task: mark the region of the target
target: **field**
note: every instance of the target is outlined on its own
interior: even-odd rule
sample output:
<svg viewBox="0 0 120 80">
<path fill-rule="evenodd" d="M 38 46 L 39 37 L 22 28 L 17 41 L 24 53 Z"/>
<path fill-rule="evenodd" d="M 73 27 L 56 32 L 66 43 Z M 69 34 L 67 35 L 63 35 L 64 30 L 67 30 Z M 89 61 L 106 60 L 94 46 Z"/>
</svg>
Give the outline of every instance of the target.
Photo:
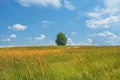
<svg viewBox="0 0 120 80">
<path fill-rule="evenodd" d="M 0 80 L 120 80 L 120 48 L 119 46 L 113 47 L 104 47 L 86 46 L 82 46 L 76 47 L 78 46 L 70 47 L 62 47 L 48 46 L 46 47 L 23 47 L 5 48 L 1 48 L 0 51 Z"/>
</svg>

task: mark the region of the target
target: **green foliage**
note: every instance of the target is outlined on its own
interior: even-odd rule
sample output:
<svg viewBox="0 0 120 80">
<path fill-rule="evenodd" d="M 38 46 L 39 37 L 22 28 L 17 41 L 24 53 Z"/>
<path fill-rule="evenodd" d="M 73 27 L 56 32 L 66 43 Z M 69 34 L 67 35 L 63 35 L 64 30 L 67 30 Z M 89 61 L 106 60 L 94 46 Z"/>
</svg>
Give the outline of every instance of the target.
<svg viewBox="0 0 120 80">
<path fill-rule="evenodd" d="M 60 32 L 61 33 L 58 33 L 56 37 L 56 41 L 55 41 L 58 46 L 65 46 L 67 42 L 67 39 L 64 33 Z"/>
</svg>

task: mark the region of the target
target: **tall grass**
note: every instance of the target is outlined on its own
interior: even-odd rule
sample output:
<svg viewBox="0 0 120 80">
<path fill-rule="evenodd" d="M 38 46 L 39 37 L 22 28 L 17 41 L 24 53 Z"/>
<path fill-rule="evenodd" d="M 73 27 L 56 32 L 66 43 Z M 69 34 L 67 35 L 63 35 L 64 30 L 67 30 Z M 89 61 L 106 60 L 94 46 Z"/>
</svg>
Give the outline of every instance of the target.
<svg viewBox="0 0 120 80">
<path fill-rule="evenodd" d="M 120 80 L 120 47 L 89 47 L 85 46 L 79 47 L 73 46 L 75 47 L 55 47 L 50 46 L 46 47 L 24 47 L 10 48 L 6 48 L 0 49 L 0 80 Z"/>
</svg>

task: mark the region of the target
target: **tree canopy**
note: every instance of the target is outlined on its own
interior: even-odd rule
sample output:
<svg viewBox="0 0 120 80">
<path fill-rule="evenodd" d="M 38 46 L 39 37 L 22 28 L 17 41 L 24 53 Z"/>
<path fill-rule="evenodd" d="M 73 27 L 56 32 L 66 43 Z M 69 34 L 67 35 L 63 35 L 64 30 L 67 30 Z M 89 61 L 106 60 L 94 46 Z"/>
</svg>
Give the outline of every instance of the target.
<svg viewBox="0 0 120 80">
<path fill-rule="evenodd" d="M 55 41 L 58 46 L 65 46 L 67 42 L 67 39 L 64 33 L 60 32 L 59 32 L 56 37 L 56 40 Z"/>
</svg>

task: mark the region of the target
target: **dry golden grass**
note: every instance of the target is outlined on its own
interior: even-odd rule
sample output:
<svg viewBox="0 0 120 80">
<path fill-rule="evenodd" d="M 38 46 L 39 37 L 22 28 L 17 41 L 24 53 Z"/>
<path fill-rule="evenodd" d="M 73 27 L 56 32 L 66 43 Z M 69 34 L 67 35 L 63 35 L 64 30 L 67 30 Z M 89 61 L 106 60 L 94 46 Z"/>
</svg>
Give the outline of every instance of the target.
<svg viewBox="0 0 120 80">
<path fill-rule="evenodd" d="M 43 50 L 18 50 L 20 49 L 16 50 L 18 49 L 14 50 L 15 49 L 11 50 L 13 49 L 8 49 L 4 50 L 0 50 L 0 57 L 16 57 L 29 56 L 37 55 L 44 54 L 53 54 L 54 53 L 59 54 L 64 53 L 62 49 L 61 50 L 59 49 L 53 49 L 49 50 L 51 49 Z"/>
<path fill-rule="evenodd" d="M 96 47 L 92 46 L 86 47 L 88 46 L 84 46 L 78 47 L 80 46 L 66 47 L 55 47 L 49 46 L 47 47 L 24 47 L 10 48 L 6 48 L 0 49 L 0 80 L 120 80 L 120 47 Z"/>
</svg>

